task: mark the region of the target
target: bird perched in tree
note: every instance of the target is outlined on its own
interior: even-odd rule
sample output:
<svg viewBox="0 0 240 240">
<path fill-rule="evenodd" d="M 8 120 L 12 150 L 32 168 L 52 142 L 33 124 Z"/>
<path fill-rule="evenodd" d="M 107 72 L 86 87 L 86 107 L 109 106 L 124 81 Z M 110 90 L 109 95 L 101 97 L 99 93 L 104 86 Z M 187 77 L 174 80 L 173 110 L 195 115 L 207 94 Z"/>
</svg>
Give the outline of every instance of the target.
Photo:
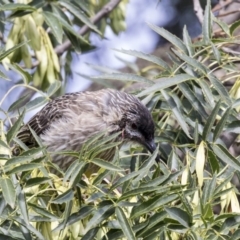
<svg viewBox="0 0 240 240">
<path fill-rule="evenodd" d="M 38 146 L 29 128 L 29 125 L 36 133 L 50 152 L 55 152 L 67 150 L 79 151 L 84 142 L 97 133 L 104 131 L 109 135 L 119 132 L 118 140 L 129 141 L 134 141 L 146 147 L 151 153 L 156 149 L 156 145 L 154 141 L 154 123 L 151 115 L 147 108 L 134 96 L 120 91 L 109 89 L 105 89 L 93 92 L 79 92 L 66 94 L 51 101 L 24 126 L 20 130 L 17 136 L 23 143 L 30 147 Z M 60 168 L 65 169 L 75 158 L 58 154 L 53 155 L 53 162 L 58 164 Z M 108 161 L 114 156 L 115 148 L 113 148 L 111 152 L 107 151 L 101 154 L 101 158 Z"/>
</svg>

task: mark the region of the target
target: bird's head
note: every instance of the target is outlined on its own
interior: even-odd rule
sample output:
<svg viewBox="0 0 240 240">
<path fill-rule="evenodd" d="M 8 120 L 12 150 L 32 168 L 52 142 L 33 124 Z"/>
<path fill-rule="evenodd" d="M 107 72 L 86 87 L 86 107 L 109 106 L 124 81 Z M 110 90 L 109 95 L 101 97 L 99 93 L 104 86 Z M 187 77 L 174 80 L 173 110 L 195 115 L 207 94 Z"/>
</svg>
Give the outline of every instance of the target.
<svg viewBox="0 0 240 240">
<path fill-rule="evenodd" d="M 117 124 L 122 133 L 123 140 L 136 142 L 142 145 L 147 148 L 152 154 L 156 148 L 156 145 L 154 139 L 154 123 L 151 115 L 148 109 L 135 97 L 129 94 L 121 92 L 117 92 L 111 102 L 114 106 L 114 108 L 121 116 Z"/>
</svg>

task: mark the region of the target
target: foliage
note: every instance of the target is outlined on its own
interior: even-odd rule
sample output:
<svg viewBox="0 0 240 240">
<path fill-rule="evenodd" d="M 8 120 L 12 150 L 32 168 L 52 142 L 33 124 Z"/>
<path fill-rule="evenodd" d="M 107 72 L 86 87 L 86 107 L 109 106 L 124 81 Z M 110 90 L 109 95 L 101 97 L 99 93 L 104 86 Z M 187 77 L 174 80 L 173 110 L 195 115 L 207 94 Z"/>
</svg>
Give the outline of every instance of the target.
<svg viewBox="0 0 240 240">
<path fill-rule="evenodd" d="M 2 236 L 12 239 L 207 239 L 239 239 L 240 210 L 238 198 L 238 190 L 232 180 L 239 181 L 240 162 L 238 157 L 234 157 L 228 149 L 236 142 L 239 131 L 239 70 L 237 64 L 240 58 L 228 48 L 229 44 L 237 44 L 237 37 L 233 34 L 239 23 L 228 26 L 211 15 L 209 4 L 205 13 L 202 39 L 193 43 L 185 28 L 183 41 L 161 28 L 151 25 L 152 29 L 172 43 L 173 47 L 169 57 L 172 62 L 171 66 L 156 56 L 148 55 L 137 51 L 121 50 L 121 52 L 142 58 L 153 64 L 148 70 L 142 69 L 142 76 L 121 73 L 115 74 L 104 74 L 97 79 L 115 79 L 146 84 L 146 89 L 136 93 L 153 113 L 156 126 L 156 137 L 163 162 L 159 164 L 155 163 L 156 152 L 151 156 L 139 153 L 141 149 L 135 147 L 123 149 L 117 152 L 111 164 L 95 158 L 93 153 L 102 149 L 111 138 L 102 143 L 100 135 L 88 140 L 80 153 L 70 152 L 58 153 L 75 155 L 76 160 L 65 173 L 52 163 L 49 153 L 41 146 L 35 149 L 26 149 L 18 158 L 11 155 L 11 142 L 19 142 L 15 137 L 21 123 L 24 112 L 20 108 L 21 115 L 5 134 L 2 121 L 0 142 L 1 164 L 0 232 Z M 25 110 L 44 103 L 60 86 L 53 82 L 47 93 L 39 92 L 43 96 L 37 101 L 28 103 Z M 225 34 L 223 38 L 213 38 L 212 33 L 212 21 L 216 22 Z M 85 175 L 88 164 L 95 164 L 101 167 L 97 173 Z M 10 114 L 15 111 L 23 100 L 19 99 L 8 110 L 5 121 L 10 119 Z M 231 79 L 236 83 L 229 90 L 227 84 Z M 56 175 L 49 171 L 50 167 L 55 169 Z M 28 78 L 28 74 L 22 70 L 23 77 Z M 14 48 L 0 57 L 9 54 L 16 49 Z M 232 138 L 226 138 L 230 132 Z M 30 87 L 26 82 L 23 86 Z"/>
<path fill-rule="evenodd" d="M 69 1 L 63 0 L 56 1 L 36 0 L 31 1 L 27 0 L 18 0 L 17 3 L 10 3 L 13 1 L 0 1 L 0 16 L 1 22 L 0 26 L 1 32 L 6 32 L 8 35 L 5 46 L 7 50 L 20 43 L 27 42 L 24 44 L 2 61 L 2 62 L 7 69 L 11 62 L 18 63 L 23 63 L 22 67 L 29 69 L 35 69 L 32 78 L 28 79 L 28 83 L 32 82 L 35 87 L 45 90 L 53 83 L 58 80 L 62 80 L 60 72 L 62 66 L 67 74 L 71 74 L 70 66 L 71 62 L 71 51 L 74 50 L 79 53 L 83 53 L 94 49 L 89 39 L 90 34 L 85 34 L 90 30 L 103 38 L 107 25 L 117 34 L 125 29 L 125 10 L 127 1 L 121 1 L 116 8 L 109 15 L 103 14 L 98 20 L 95 16 L 109 1 L 102 0 L 98 1 L 93 0 L 85 1 L 73 0 Z M 93 24 L 93 20 L 98 21 L 98 26 Z M 79 33 L 75 30 L 80 28 Z M 72 49 L 67 47 L 72 45 Z M 104 12 L 108 12 L 105 8 Z"/>
</svg>

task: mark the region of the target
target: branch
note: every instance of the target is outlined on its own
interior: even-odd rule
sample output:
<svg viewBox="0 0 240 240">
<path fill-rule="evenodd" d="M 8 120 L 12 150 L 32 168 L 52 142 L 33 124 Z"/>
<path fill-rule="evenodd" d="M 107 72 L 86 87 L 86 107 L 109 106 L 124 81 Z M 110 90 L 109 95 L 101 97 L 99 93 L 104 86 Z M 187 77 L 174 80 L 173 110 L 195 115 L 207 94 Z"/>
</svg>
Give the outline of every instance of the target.
<svg viewBox="0 0 240 240">
<path fill-rule="evenodd" d="M 112 0 L 104 6 L 96 15 L 92 17 L 91 22 L 94 24 L 98 23 L 101 19 L 112 11 L 113 11 L 113 9 L 117 7 L 117 5 L 122 1 L 120 0 Z M 55 51 L 57 55 L 61 55 L 62 54 L 68 49 L 71 47 L 71 42 L 68 40 L 62 44 L 55 47 Z M 83 35 L 87 33 L 90 29 L 87 25 L 85 25 L 78 31 L 79 35 Z"/>
</svg>

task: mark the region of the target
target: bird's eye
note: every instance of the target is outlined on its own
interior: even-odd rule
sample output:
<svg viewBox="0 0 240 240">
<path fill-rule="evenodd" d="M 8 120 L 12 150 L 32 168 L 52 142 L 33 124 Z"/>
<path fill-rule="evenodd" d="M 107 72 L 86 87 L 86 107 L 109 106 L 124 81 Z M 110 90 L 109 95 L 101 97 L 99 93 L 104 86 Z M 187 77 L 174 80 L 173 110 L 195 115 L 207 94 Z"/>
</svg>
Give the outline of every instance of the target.
<svg viewBox="0 0 240 240">
<path fill-rule="evenodd" d="M 131 126 L 132 128 L 132 129 L 136 130 L 137 129 L 137 125 L 134 123 L 133 122 Z"/>
</svg>

